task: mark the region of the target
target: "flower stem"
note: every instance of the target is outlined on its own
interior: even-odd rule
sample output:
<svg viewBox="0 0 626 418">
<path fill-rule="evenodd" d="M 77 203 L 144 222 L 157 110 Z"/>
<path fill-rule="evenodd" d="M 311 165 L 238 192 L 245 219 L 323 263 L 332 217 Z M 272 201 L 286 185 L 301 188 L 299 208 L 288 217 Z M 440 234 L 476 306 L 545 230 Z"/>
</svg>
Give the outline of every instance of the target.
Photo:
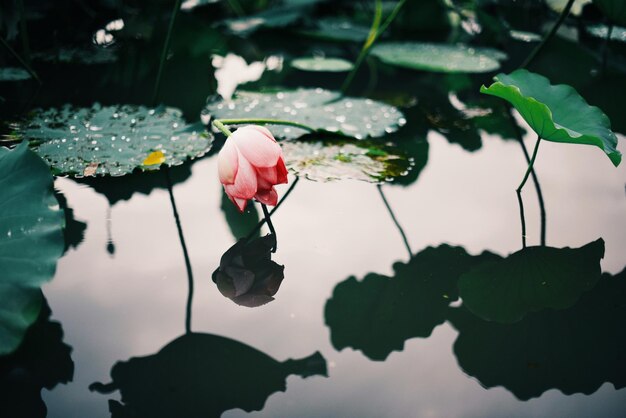
<svg viewBox="0 0 626 418">
<path fill-rule="evenodd" d="M 219 130 L 227 137 L 231 136 L 232 134 L 232 132 L 219 120 L 213 120 L 212 123 L 215 127 Z"/>
<path fill-rule="evenodd" d="M 177 16 L 181 7 L 182 0 L 175 0 L 174 8 L 170 20 L 166 36 L 164 45 L 162 50 L 155 84 L 153 92 L 152 102 L 154 106 L 156 106 L 160 88 L 164 66 L 168 53 L 170 45 L 171 37 Z"/>
<path fill-rule="evenodd" d="M 376 41 L 393 21 L 406 1 L 407 0 L 399 0 L 394 9 L 381 26 L 382 12 L 382 0 L 376 0 L 376 8 L 373 22 L 368 36 L 351 71 L 343 82 L 341 89 L 342 94 L 346 94 L 357 72 Z"/>
<path fill-rule="evenodd" d="M 270 212 L 270 216 L 274 214 L 278 209 L 293 190 L 300 179 L 301 178 L 297 177 L 296 178 L 280 200 L 279 200 L 277 204 Z M 267 220 L 263 219 L 257 225 L 248 235 L 245 240 L 250 240 L 260 229 Z"/>
<path fill-rule="evenodd" d="M 275 253 L 277 249 L 277 238 L 275 230 L 273 225 L 271 221 L 271 216 L 265 204 L 261 203 L 261 205 L 264 215 L 264 217 L 269 229 L 270 229 L 270 233 L 274 236 L 276 245 L 275 243 L 273 250 L 272 248 L 272 253 Z"/>
<path fill-rule="evenodd" d="M 519 68 L 524 68 L 528 66 L 536 57 L 539 53 L 545 46 L 553 37 L 556 33 L 562 24 L 565 19 L 569 14 L 575 0 L 569 0 L 563 10 L 561 14 L 553 26 L 550 31 L 543 39 L 540 44 L 535 47 L 535 48 L 522 64 Z"/>
<path fill-rule="evenodd" d="M 542 138 L 538 136 L 529 165 L 523 178 L 522 181 L 516 190 L 519 205 L 520 209 L 520 213 L 522 232 L 522 240 L 523 248 L 526 248 L 526 227 L 524 211 L 523 202 L 521 192 L 529 176 L 533 169 L 534 162 L 536 158 L 540 142 Z"/>
<path fill-rule="evenodd" d="M 274 119 L 258 118 L 243 118 L 241 119 L 224 119 L 214 120 L 213 123 L 217 128 L 223 131 L 216 123 L 218 123 L 223 126 L 224 125 L 256 124 L 265 124 L 282 125 L 291 126 L 306 130 L 310 132 L 315 132 L 316 129 L 307 125 L 296 122 L 285 120 Z"/>
</svg>

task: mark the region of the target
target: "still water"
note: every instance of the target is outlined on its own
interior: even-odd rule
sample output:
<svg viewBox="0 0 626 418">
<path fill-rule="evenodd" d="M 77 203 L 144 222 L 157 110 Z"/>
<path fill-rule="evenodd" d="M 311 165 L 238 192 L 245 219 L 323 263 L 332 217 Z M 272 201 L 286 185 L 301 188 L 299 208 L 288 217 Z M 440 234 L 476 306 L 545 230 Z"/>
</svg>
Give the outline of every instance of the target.
<svg viewBox="0 0 626 418">
<path fill-rule="evenodd" d="M 225 251 L 256 224 L 255 214 L 240 217 L 225 198 L 218 179 L 216 152 L 169 170 L 174 184 L 171 197 L 163 170 L 97 182 L 57 177 L 54 185 L 72 210 L 70 247 L 58 263 L 54 279 L 42 287 L 54 324 L 44 322 L 44 342 L 36 344 L 34 368 L 51 379 L 40 393 L 50 418 L 271 417 L 447 417 L 626 417 L 626 276 L 626 163 L 615 169 L 599 148 L 542 141 L 535 167 L 545 199 L 547 246 L 579 248 L 603 238 L 602 279 L 568 309 L 528 313 L 523 320 L 506 325 L 481 320 L 466 309 L 458 294 L 457 277 L 482 260 L 504 257 L 521 249 L 519 209 L 515 190 L 528 166 L 519 143 L 506 134 L 506 118 L 486 127 L 474 121 L 476 109 L 491 108 L 477 90 L 495 74 L 451 75 L 396 69 L 368 59 L 350 93 L 398 106 L 406 115 L 406 126 L 382 141 L 393 141 L 416 161 L 407 178 L 381 185 L 352 180 L 317 182 L 301 178 L 272 218 L 279 246 L 272 259 L 284 268 L 284 279 L 274 301 L 257 308 L 241 307 L 221 295 L 211 278 Z M 90 8 L 42 4 L 34 6 L 30 24 L 34 66 L 45 82 L 41 88 L 31 81 L 0 82 L 0 116 L 13 121 L 34 108 L 127 104 L 151 105 L 170 7 L 110 6 L 107 1 L 88 18 Z M 351 38 L 332 44 L 325 32 L 306 39 L 300 27 L 253 35 L 228 33 L 220 19 L 233 17 L 227 7 L 210 2 L 184 2 L 167 60 L 158 102 L 181 109 L 187 123 L 197 122 L 207 99 L 216 92 L 227 97 L 243 85 L 252 90 L 273 86 L 339 89 L 346 73 L 306 73 L 287 65 L 295 57 L 314 55 L 338 56 L 355 61 L 364 33 L 348 25 Z M 609 73 L 599 76 L 599 60 L 579 43 L 571 21 L 529 68 L 559 83 L 569 83 L 608 113 L 620 140 L 617 149 L 626 154 L 621 93 L 625 87 L 619 46 L 611 45 Z M 389 38 L 473 42 L 506 50 L 502 71 L 514 71 L 535 45 L 526 40 L 495 41 L 458 21 L 435 28 L 447 11 L 437 1 L 422 10 L 407 2 L 407 15 L 401 15 Z M 530 180 L 524 189 L 528 246 L 539 246 L 541 217 L 535 188 Z M 536 16 L 529 2 L 520 12 L 512 5 L 503 6 L 521 28 L 539 32 L 556 17 L 553 11 Z M 372 10 L 345 4 L 342 9 L 360 23 L 369 22 Z M 172 205 L 174 199 L 193 276 L 193 293 Z M 39 386 L 10 397 L 25 396 L 41 417 L 43 405 L 37 403 Z M 516 115 L 529 151 L 536 140 L 527 124 Z M 320 1 L 319 17 L 334 17 L 334 6 Z M 277 187 L 282 197 L 297 179 L 292 172 L 288 184 Z M 501 298 L 513 304 L 524 289 Z M 426 31 L 415 34 L 413 19 Z"/>
</svg>

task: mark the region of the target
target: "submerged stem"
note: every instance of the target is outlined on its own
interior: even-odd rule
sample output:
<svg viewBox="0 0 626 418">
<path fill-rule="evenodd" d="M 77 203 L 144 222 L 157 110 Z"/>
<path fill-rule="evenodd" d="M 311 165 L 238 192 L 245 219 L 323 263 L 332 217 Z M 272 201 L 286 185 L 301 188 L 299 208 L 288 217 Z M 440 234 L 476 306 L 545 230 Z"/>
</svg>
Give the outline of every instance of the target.
<svg viewBox="0 0 626 418">
<path fill-rule="evenodd" d="M 384 203 L 389 213 L 401 236 L 405 246 L 409 254 L 409 259 L 413 258 L 413 253 L 410 246 L 406 235 L 403 229 L 399 223 L 382 189 L 382 185 L 377 185 L 377 188 Z"/>
<path fill-rule="evenodd" d="M 239 119 L 224 119 L 214 120 L 213 124 L 221 130 L 216 124 L 217 123 L 224 125 L 254 124 L 265 124 L 282 125 L 291 126 L 299 128 L 306 130 L 310 132 L 315 132 L 316 129 L 304 124 L 299 123 L 286 120 L 273 119 L 261 118 L 243 118 Z"/>
<path fill-rule="evenodd" d="M 175 0 L 174 8 L 170 20 L 166 36 L 164 45 L 162 50 L 155 84 L 153 92 L 152 102 L 154 106 L 156 106 L 161 83 L 164 66 L 168 53 L 172 34 L 176 19 L 178 14 L 181 7 L 182 0 Z"/>
<path fill-rule="evenodd" d="M 188 284 L 188 296 L 186 305 L 185 328 L 187 334 L 191 333 L 191 326 L 192 304 L 194 289 L 194 282 L 192 268 L 180 220 L 174 196 L 172 183 L 168 167 L 164 167 L 164 171 L 169 195 L 174 217 L 178 232 L 179 238 L 183 252 L 184 259 L 187 272 Z"/>
<path fill-rule="evenodd" d="M 523 248 L 527 247 L 526 246 L 526 227 L 524 210 L 522 197 L 521 192 L 530 174 L 533 170 L 534 161 L 535 161 L 539 147 L 539 146 L 542 137 L 538 136 L 533 152 L 532 156 L 525 174 L 520 184 L 516 190 L 519 205 L 520 209 L 521 225 L 522 229 L 522 240 Z M 545 243 L 541 244 L 544 245 Z"/>
<path fill-rule="evenodd" d="M 524 68 L 528 66 L 532 62 L 547 43 L 551 40 L 558 30 L 567 16 L 568 16 L 573 5 L 575 0 L 568 0 L 568 2 L 557 20 L 553 26 L 550 31 L 543 39 L 540 44 L 535 47 L 535 48 L 519 68 Z"/>
<path fill-rule="evenodd" d="M 6 42 L 4 38 L 0 37 L 0 43 L 22 66 L 39 84 L 43 84 L 41 80 L 36 73 L 24 59 Z"/>
</svg>

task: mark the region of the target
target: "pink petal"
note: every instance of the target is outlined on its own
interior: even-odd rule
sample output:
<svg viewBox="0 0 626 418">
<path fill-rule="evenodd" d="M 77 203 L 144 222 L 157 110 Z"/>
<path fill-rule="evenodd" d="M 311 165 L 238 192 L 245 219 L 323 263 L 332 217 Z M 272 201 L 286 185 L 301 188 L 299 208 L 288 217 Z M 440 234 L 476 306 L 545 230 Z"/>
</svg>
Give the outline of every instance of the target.
<svg viewBox="0 0 626 418">
<path fill-rule="evenodd" d="M 275 138 L 273 136 L 269 130 L 269 129 L 266 128 L 262 126 L 256 125 L 250 125 L 249 128 L 251 128 L 255 129 L 260 132 L 264 135 L 266 136 L 274 142 L 276 142 Z"/>
<path fill-rule="evenodd" d="M 218 173 L 221 184 L 233 184 L 238 170 L 238 153 L 233 141 L 227 140 L 218 155 Z"/>
<path fill-rule="evenodd" d="M 281 148 L 270 135 L 269 137 L 261 129 L 261 127 L 247 126 L 237 130 L 228 140 L 234 140 L 237 147 L 241 154 L 245 158 L 255 167 L 271 167 L 276 165 L 277 161 L 282 154 Z"/>
<path fill-rule="evenodd" d="M 264 204 L 274 206 L 277 204 L 278 196 L 276 191 L 273 187 L 268 190 L 259 190 L 255 196 L 255 199 Z"/>
<path fill-rule="evenodd" d="M 238 209 L 239 211 L 243 213 L 247 205 L 248 200 L 246 199 L 242 199 L 236 198 L 229 196 L 230 199 L 235 205 Z"/>
<path fill-rule="evenodd" d="M 250 199 L 257 193 L 257 174 L 253 166 L 239 153 L 239 164 L 238 171 L 233 184 L 227 185 L 224 186 L 226 192 L 230 197 L 242 199 Z"/>
<path fill-rule="evenodd" d="M 278 160 L 276 167 L 277 177 L 275 184 L 284 184 L 288 183 L 288 171 L 285 165 L 282 155 L 280 156 Z"/>
<path fill-rule="evenodd" d="M 269 168 L 262 167 L 257 168 L 258 178 L 259 184 L 261 183 L 261 179 L 265 183 L 270 185 L 266 187 L 259 186 L 259 189 L 266 189 L 273 185 L 277 184 L 277 171 L 276 167 L 267 167 Z"/>
</svg>

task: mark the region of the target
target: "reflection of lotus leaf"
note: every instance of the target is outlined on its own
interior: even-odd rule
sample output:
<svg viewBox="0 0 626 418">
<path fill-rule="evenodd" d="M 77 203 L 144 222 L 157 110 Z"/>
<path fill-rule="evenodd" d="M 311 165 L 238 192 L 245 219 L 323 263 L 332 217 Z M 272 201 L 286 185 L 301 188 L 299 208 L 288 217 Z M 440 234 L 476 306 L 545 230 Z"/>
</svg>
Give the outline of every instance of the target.
<svg viewBox="0 0 626 418">
<path fill-rule="evenodd" d="M 497 258 L 497 256 L 486 252 L 478 256 L 470 256 L 463 248 L 444 245 L 436 248 L 428 248 L 414 256 L 407 264 L 398 263 L 394 264 L 395 276 L 391 277 L 370 273 L 360 282 L 352 277 L 340 283 L 335 287 L 332 298 L 328 300 L 325 310 L 326 325 L 330 328 L 332 344 L 338 350 L 348 347 L 360 350 L 372 360 L 385 360 L 392 351 L 399 351 L 403 349 L 405 340 L 416 337 L 427 338 L 436 326 L 445 322 L 448 304 L 458 299 L 456 284 L 460 275 L 476 264 Z"/>
<path fill-rule="evenodd" d="M 25 70 L 21 68 L 7 67 L 9 68 L 0 68 L 0 81 L 20 81 L 30 79 L 31 75 Z"/>
<path fill-rule="evenodd" d="M 302 71 L 323 72 L 344 72 L 349 71 L 353 68 L 353 64 L 349 61 L 340 58 L 318 57 L 314 57 L 310 58 L 301 58 L 295 59 L 291 62 L 291 66 Z"/>
<path fill-rule="evenodd" d="M 330 17 L 315 20 L 316 28 L 314 29 L 304 29 L 298 30 L 298 33 L 318 39 L 331 41 L 346 42 L 362 42 L 366 40 L 369 34 L 370 28 L 356 24 L 351 20 L 343 18 L 338 18 Z"/>
<path fill-rule="evenodd" d="M 80 176 L 108 175 L 119 176 L 131 173 L 135 169 L 151 170 L 158 169 L 161 165 L 143 165 L 146 158 L 156 150 L 164 154 L 166 166 L 174 166 L 182 164 L 186 159 L 199 157 L 205 154 L 211 148 L 212 136 L 200 125 L 186 125 L 179 110 L 172 108 L 149 109 L 143 106 L 123 105 L 104 107 L 96 104 L 89 108 L 77 108 L 67 105 L 62 108 L 35 111 L 29 119 L 16 123 L 13 136 L 19 139 L 27 139 L 34 147 L 35 151 L 51 165 L 54 171 L 59 173 Z"/>
<path fill-rule="evenodd" d="M 380 137 L 395 131 L 406 123 L 403 114 L 395 107 L 369 99 L 348 97 L 342 97 L 341 93 L 318 88 L 314 89 L 301 88 L 296 90 L 264 93 L 242 91 L 237 93 L 231 101 L 219 100 L 210 102 L 203 112 L 216 119 L 255 118 L 287 120 L 304 124 L 321 132 L 339 133 L 359 139 L 370 137 Z M 277 138 L 294 139 L 308 133 L 305 129 L 288 126 L 267 125 Z"/>
<path fill-rule="evenodd" d="M 483 319 L 505 323 L 511 323 L 520 320 L 526 313 L 547 308 L 562 309 L 572 306 L 583 293 L 594 287 L 601 275 L 600 260 L 604 254 L 604 241 L 599 239 L 580 248 L 527 247 L 502 260 L 481 264 L 462 276 L 459 281 L 459 289 L 465 307 Z"/>
<path fill-rule="evenodd" d="M 0 301 L 0 354 L 9 353 L 18 347 L 28 326 L 36 320 L 41 305 L 40 286 L 54 276 L 57 261 L 62 255 L 64 248 L 63 234 L 64 216 L 53 194 L 53 179 L 48 166 L 28 148 L 26 142 L 11 151 L 0 146 Z"/>
<path fill-rule="evenodd" d="M 566 310 L 541 312 L 528 314 L 523 320 L 514 324 L 501 324 L 484 321 L 462 308 L 451 310 L 449 317 L 452 324 L 460 333 L 453 347 L 460 366 L 468 374 L 477 378 L 484 387 L 503 386 L 521 400 L 525 400 L 539 396 L 553 387 L 568 395 L 576 393 L 592 394 L 605 382 L 611 382 L 617 389 L 626 388 L 626 270 L 616 276 L 603 275 L 596 287 L 581 297 L 577 304 Z"/>
<path fill-rule="evenodd" d="M 67 383 L 73 379 L 74 366 L 71 356 L 71 347 L 63 342 L 63 331 L 61 326 L 58 322 L 50 321 L 51 312 L 45 300 L 43 297 L 43 306 L 35 323 L 29 328 L 23 341 L 18 350 L 9 355 L 0 357 L 0 411 L 0 416 L 10 418 L 46 418 L 46 407 L 41 397 L 42 388 L 50 390 L 56 387 L 58 383 Z"/>
<path fill-rule="evenodd" d="M 367 141 L 359 141 L 331 140 L 323 141 L 303 140 L 301 141 L 287 141 L 282 143 L 283 151 L 287 168 L 299 177 L 304 177 L 310 180 L 323 182 L 336 180 L 351 179 L 375 183 L 392 180 L 407 175 L 413 165 L 413 161 L 407 158 L 401 150 L 394 147 Z"/>
<path fill-rule="evenodd" d="M 267 398 L 276 391 L 286 391 L 286 378 L 293 374 L 305 377 L 316 375 L 326 375 L 326 362 L 319 352 L 303 359 L 279 362 L 251 347 L 236 341 L 215 335 L 194 333 L 182 336 L 170 343 L 156 354 L 117 363 L 110 372 L 114 382 L 106 385 L 95 383 L 90 386 L 91 390 L 107 393 L 119 388 L 121 395 L 121 402 L 110 400 L 110 406 L 113 418 L 130 417 L 170 418 L 174 417 L 197 418 L 219 417 L 226 410 L 240 408 L 248 412 L 262 409 Z"/>
</svg>

